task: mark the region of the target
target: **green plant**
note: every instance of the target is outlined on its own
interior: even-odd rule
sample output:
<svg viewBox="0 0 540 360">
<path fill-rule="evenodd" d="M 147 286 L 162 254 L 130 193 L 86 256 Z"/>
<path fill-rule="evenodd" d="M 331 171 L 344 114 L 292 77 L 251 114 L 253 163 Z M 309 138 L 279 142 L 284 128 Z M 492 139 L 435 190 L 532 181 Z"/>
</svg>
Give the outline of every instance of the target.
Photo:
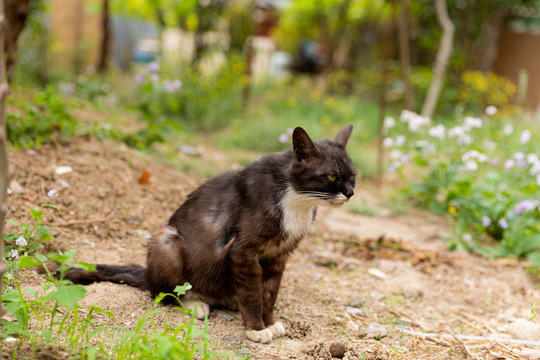
<svg viewBox="0 0 540 360">
<path fill-rule="evenodd" d="M 58 141 L 63 142 L 74 136 L 77 129 L 78 123 L 67 111 L 63 100 L 57 93 L 53 86 L 47 86 L 44 90 L 35 95 L 31 105 L 24 102 L 16 102 L 12 104 L 19 108 L 22 113 L 17 113 L 11 112 L 7 114 L 7 122 L 8 142 L 16 149 L 38 147 L 45 143 Z"/>
</svg>

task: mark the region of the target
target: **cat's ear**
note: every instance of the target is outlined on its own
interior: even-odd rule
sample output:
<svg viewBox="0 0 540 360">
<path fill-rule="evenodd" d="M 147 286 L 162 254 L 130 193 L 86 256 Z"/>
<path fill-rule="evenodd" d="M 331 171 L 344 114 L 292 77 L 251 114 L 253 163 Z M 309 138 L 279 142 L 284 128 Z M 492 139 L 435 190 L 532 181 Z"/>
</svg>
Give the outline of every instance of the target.
<svg viewBox="0 0 540 360">
<path fill-rule="evenodd" d="M 304 129 L 300 127 L 296 127 L 293 132 L 292 138 L 293 142 L 293 150 L 297 161 L 300 162 L 318 153 L 319 151 L 312 141 L 307 133 Z"/>
<path fill-rule="evenodd" d="M 351 124 L 341 131 L 334 137 L 332 141 L 344 149 L 346 149 L 348 142 L 352 132 L 353 128 L 352 124 Z"/>
</svg>

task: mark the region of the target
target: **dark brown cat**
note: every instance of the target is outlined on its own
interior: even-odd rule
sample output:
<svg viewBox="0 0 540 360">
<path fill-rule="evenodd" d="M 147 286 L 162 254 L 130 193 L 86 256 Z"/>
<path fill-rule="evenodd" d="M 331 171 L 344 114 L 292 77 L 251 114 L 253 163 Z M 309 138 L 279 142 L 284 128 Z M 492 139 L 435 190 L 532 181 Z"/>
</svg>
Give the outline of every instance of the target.
<svg viewBox="0 0 540 360">
<path fill-rule="evenodd" d="M 244 169 L 229 172 L 208 181 L 190 194 L 184 204 L 176 210 L 161 233 L 149 242 L 146 268 L 131 266 L 97 265 L 95 272 L 85 272 L 79 269 L 71 269 L 65 277 L 77 283 L 87 284 L 96 281 L 109 281 L 123 283 L 149 290 L 153 298 L 162 292 L 171 293 L 176 286 L 189 282 L 193 287 L 183 299 L 184 306 L 194 310 L 198 319 L 208 315 L 211 307 L 226 307 L 240 310 L 250 340 L 265 343 L 285 334 L 284 326 L 274 318 L 273 310 L 284 269 L 289 256 L 309 230 L 319 205 L 341 206 L 354 194 L 356 170 L 346 152 L 346 147 L 352 131 L 351 124 L 332 139 L 313 142 L 304 130 L 298 126 L 292 134 L 293 148 L 283 153 L 266 155 Z"/>
</svg>

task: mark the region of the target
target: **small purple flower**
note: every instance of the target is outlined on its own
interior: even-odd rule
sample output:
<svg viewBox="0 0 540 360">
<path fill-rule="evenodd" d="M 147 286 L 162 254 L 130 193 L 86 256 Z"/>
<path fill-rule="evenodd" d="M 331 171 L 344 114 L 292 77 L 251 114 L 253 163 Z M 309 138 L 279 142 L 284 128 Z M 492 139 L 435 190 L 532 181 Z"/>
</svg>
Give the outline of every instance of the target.
<svg viewBox="0 0 540 360">
<path fill-rule="evenodd" d="M 468 234 L 464 234 L 463 237 L 463 239 L 464 241 L 469 243 L 472 242 L 472 237 L 471 235 L 467 233 Z"/>
<path fill-rule="evenodd" d="M 503 230 L 508 228 L 508 222 L 503 218 L 502 218 L 498 220 L 498 225 L 499 225 L 502 230 L 503 228 Z"/>
<path fill-rule="evenodd" d="M 292 136 L 294 130 L 291 128 L 287 128 L 286 133 L 287 131 L 287 134 Z"/>
<path fill-rule="evenodd" d="M 143 83 L 144 79 L 144 77 L 140 74 L 139 74 L 135 76 L 135 81 L 140 84 Z"/>
<path fill-rule="evenodd" d="M 159 63 L 155 61 L 149 63 L 147 67 L 149 71 L 154 72 L 155 72 L 159 71 L 160 67 Z"/>
<path fill-rule="evenodd" d="M 282 135 L 281 133 L 278 139 L 280 143 L 287 143 L 289 142 L 289 138 L 287 134 L 283 133 Z"/>
<path fill-rule="evenodd" d="M 406 140 L 404 135 L 398 135 L 395 140 L 395 146 L 398 147 L 399 147 L 405 144 Z"/>
<path fill-rule="evenodd" d="M 516 215 L 521 214 L 519 213 L 531 211 L 535 209 L 540 205 L 540 201 L 536 200 L 524 200 L 522 201 L 516 205 L 514 211 Z"/>
<path fill-rule="evenodd" d="M 406 154 L 402 156 L 400 160 L 402 164 L 406 164 L 410 162 L 411 158 L 410 155 Z"/>
<path fill-rule="evenodd" d="M 489 227 L 487 226 L 491 225 L 491 219 L 487 216 L 483 215 L 481 219 L 482 223 L 483 228 L 484 227 Z"/>
<path fill-rule="evenodd" d="M 17 250 L 16 249 L 12 249 L 10 253 L 10 257 L 13 259 L 14 258 L 18 260 L 19 260 L 19 255 Z"/>
<path fill-rule="evenodd" d="M 57 190 L 53 189 L 52 189 L 48 191 L 47 196 L 52 199 L 52 198 L 56 197 L 58 193 Z"/>
<path fill-rule="evenodd" d="M 527 167 L 526 161 L 523 159 L 518 159 L 516 162 L 516 166 L 520 168 L 523 168 Z"/>
<path fill-rule="evenodd" d="M 21 236 L 17 240 L 16 238 L 15 244 L 19 246 L 26 246 L 27 244 L 27 242 L 25 238 Z"/>
<path fill-rule="evenodd" d="M 499 159 L 498 157 L 494 157 L 491 162 L 492 165 L 497 165 L 499 163 Z"/>
</svg>

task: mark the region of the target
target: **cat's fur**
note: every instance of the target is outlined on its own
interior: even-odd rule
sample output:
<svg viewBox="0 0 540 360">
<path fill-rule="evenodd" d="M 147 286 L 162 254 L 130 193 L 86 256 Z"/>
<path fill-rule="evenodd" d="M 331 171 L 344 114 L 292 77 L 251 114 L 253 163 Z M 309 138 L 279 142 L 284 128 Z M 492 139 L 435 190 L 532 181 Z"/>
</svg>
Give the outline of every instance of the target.
<svg viewBox="0 0 540 360">
<path fill-rule="evenodd" d="M 352 129 L 351 124 L 331 140 L 313 141 L 300 126 L 293 131 L 293 149 L 282 153 L 266 155 L 244 169 L 229 172 L 208 181 L 190 194 L 184 204 L 176 210 L 161 233 L 149 242 L 146 268 L 130 266 L 97 265 L 95 273 L 71 268 L 66 277 L 74 282 L 86 284 L 96 281 L 109 281 L 123 283 L 149 290 L 153 298 L 162 292 L 171 293 L 176 286 L 188 282 L 193 286 L 183 300 L 185 306 L 194 310 L 198 318 L 208 315 L 211 306 L 239 308 L 245 325 L 249 330 L 246 335 L 253 341 L 266 342 L 285 333 L 283 325 L 275 320 L 273 311 L 284 269 L 289 256 L 309 230 L 319 205 L 342 206 L 354 193 L 356 169 L 345 151 Z"/>
</svg>

